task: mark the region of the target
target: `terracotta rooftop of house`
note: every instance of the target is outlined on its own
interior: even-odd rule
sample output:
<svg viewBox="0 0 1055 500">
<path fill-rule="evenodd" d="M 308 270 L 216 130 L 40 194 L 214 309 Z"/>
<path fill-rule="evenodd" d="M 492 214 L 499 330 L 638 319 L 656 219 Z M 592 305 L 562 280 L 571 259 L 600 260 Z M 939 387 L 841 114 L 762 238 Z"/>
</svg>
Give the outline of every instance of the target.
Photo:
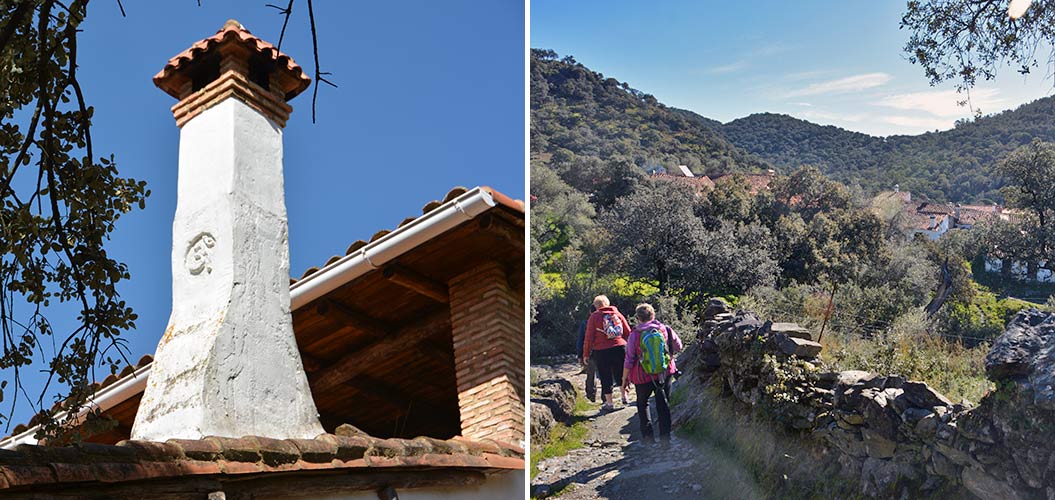
<svg viewBox="0 0 1055 500">
<path fill-rule="evenodd" d="M 460 469 L 485 474 L 507 470 L 524 469 L 524 450 L 516 446 L 491 440 L 472 441 L 460 437 L 444 440 L 421 437 L 413 439 L 382 439 L 366 436 L 350 426 L 342 426 L 333 434 L 323 434 L 314 439 L 295 439 L 279 440 L 256 436 L 237 438 L 210 437 L 199 440 L 171 440 L 159 442 L 125 440 L 115 445 L 85 443 L 76 446 L 56 447 L 21 445 L 12 450 L 0 450 L 0 488 L 6 495 L 24 492 L 35 494 L 84 493 L 83 487 L 107 486 L 119 494 L 121 483 L 192 477 L 227 482 L 243 482 L 264 473 L 283 473 L 284 480 L 296 474 L 369 474 L 402 471 L 432 471 L 433 483 L 443 484 L 444 475 Z M 428 484 L 429 479 L 426 475 L 418 481 Z M 378 479 L 387 484 L 391 479 Z"/>
<path fill-rule="evenodd" d="M 652 177 L 656 179 L 660 179 L 666 181 L 677 182 L 692 186 L 698 191 L 706 190 L 710 190 L 714 188 L 714 183 L 708 176 L 699 176 L 689 177 L 680 175 L 662 174 L 654 174 Z"/>
<path fill-rule="evenodd" d="M 924 202 L 917 206 L 916 212 L 921 214 L 950 215 L 954 214 L 955 210 L 953 206 L 946 204 L 933 203 L 929 202 Z"/>
<path fill-rule="evenodd" d="M 909 215 L 909 225 L 912 229 L 932 231 L 937 229 L 946 218 L 948 215 L 940 214 L 914 213 Z"/>
<path fill-rule="evenodd" d="M 985 220 L 998 218 L 1000 214 L 999 209 L 992 207 L 977 207 L 961 206 L 957 220 L 958 224 L 968 224 L 973 225 Z"/>
<path fill-rule="evenodd" d="M 284 69 L 289 78 L 282 89 L 287 101 L 300 93 L 310 85 L 311 79 L 291 57 L 281 52 L 271 44 L 253 35 L 235 20 L 229 20 L 216 34 L 195 43 L 187 49 L 171 58 L 161 71 L 153 77 L 154 84 L 176 99 L 181 99 L 180 86 L 185 79 L 176 77 L 184 67 L 198 59 L 207 55 L 217 46 L 227 41 L 238 41 L 252 50 L 256 56 L 261 57 Z"/>
<path fill-rule="evenodd" d="M 489 187 L 485 186 L 481 188 L 489 193 L 498 204 L 522 214 L 526 211 L 524 201 L 512 199 Z M 427 214 L 433 210 L 467 192 L 467 188 L 458 186 L 450 190 L 442 200 L 433 200 L 422 207 L 422 215 Z M 349 255 L 370 243 L 375 241 L 392 232 L 391 230 L 379 230 L 368 240 L 356 240 L 345 250 L 345 255 Z M 342 255 L 335 255 L 328 259 L 322 266 L 310 267 L 303 272 L 300 278 L 291 278 L 291 285 L 310 276 L 329 265 L 341 259 Z M 409 217 L 397 224 L 397 229 L 415 221 L 419 217 Z"/>
</svg>

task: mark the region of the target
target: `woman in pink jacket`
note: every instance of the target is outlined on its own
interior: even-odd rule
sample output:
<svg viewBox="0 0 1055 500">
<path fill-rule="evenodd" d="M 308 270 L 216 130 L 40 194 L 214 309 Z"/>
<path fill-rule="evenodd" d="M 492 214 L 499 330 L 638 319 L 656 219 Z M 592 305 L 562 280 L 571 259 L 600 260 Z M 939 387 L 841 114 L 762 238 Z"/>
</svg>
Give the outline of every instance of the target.
<svg viewBox="0 0 1055 500">
<path fill-rule="evenodd" d="M 656 320 L 653 306 L 646 304 L 639 304 L 634 312 L 639 322 L 631 332 L 627 342 L 622 381 L 623 391 L 628 390 L 630 382 L 634 384 L 636 391 L 637 405 L 642 441 L 648 445 L 654 442 L 653 424 L 649 412 L 649 397 L 655 392 L 660 442 L 664 445 L 670 445 L 671 418 L 669 405 L 671 378 L 677 371 L 673 356 L 682 350 L 683 346 L 681 339 L 670 327 Z M 644 354 L 642 348 L 642 335 L 655 329 L 662 334 L 666 353 L 668 368 L 658 374 L 648 374 L 642 364 Z"/>
</svg>

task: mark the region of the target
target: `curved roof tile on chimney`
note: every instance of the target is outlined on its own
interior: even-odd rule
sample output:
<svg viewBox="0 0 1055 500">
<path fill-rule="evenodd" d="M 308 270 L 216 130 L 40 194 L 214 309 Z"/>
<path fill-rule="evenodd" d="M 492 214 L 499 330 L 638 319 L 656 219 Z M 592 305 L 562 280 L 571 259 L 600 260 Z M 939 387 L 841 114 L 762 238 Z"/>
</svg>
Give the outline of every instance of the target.
<svg viewBox="0 0 1055 500">
<path fill-rule="evenodd" d="M 283 89 L 287 101 L 304 91 L 311 84 L 311 79 L 291 57 L 281 52 L 271 44 L 253 35 L 235 20 L 229 20 L 215 35 L 196 42 L 189 48 L 171 58 L 165 66 L 153 78 L 155 85 L 173 97 L 181 99 L 179 84 L 174 77 L 189 63 L 207 53 L 215 47 L 228 40 L 237 40 L 255 53 L 275 62 L 278 68 L 284 68 L 294 83 Z"/>
</svg>

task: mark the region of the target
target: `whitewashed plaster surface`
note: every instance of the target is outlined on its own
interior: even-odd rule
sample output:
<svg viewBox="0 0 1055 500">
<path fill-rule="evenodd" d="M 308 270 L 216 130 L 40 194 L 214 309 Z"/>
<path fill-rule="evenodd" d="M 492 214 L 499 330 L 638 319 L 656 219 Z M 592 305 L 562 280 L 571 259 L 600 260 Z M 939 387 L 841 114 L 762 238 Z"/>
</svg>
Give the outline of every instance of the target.
<svg viewBox="0 0 1055 500">
<path fill-rule="evenodd" d="M 180 132 L 178 193 L 172 247 L 173 307 L 168 327 L 158 346 L 152 370 L 132 431 L 132 439 L 160 441 L 171 438 L 197 439 L 209 435 L 238 437 L 252 434 L 277 438 L 314 438 L 322 432 L 294 337 L 290 313 L 288 235 L 283 186 L 281 128 L 236 98 L 229 98 L 186 123 Z"/>
<path fill-rule="evenodd" d="M 525 498 L 525 474 L 523 470 L 492 474 L 483 484 L 475 486 L 396 489 L 399 500 L 512 500 Z M 306 492 L 305 495 L 276 497 L 276 500 L 375 500 L 379 498 L 377 492 L 371 490 L 338 495 L 313 495 Z"/>
</svg>

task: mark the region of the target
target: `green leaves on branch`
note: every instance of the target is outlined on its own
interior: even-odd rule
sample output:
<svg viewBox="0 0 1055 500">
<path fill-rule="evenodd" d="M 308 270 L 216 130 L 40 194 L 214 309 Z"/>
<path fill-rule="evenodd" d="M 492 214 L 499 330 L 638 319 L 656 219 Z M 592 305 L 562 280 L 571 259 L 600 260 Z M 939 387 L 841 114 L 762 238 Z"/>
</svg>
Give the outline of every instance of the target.
<svg viewBox="0 0 1055 500">
<path fill-rule="evenodd" d="M 49 0 L 0 0 L 0 189 L 0 340 L 3 344 L 0 368 L 11 368 L 14 374 L 13 401 L 23 390 L 19 369 L 43 360 L 49 367 L 48 385 L 29 401 L 42 415 L 43 434 L 58 436 L 62 430 L 49 408 L 54 398 L 68 415 L 65 423 L 71 423 L 90 393 L 94 367 L 98 361 L 112 373 L 123 359 L 123 332 L 134 327 L 137 316 L 119 297 L 116 284 L 130 277 L 127 266 L 109 257 L 104 247 L 119 218 L 137 207 L 142 208 L 149 193 L 144 182 L 120 176 L 113 156 L 96 157 L 91 138 L 92 107 L 86 104 L 77 75 L 77 31 L 87 12 L 87 1 L 76 0 L 67 4 Z M 48 313 L 75 315 L 73 326 L 56 331 Z M 67 397 L 51 383 L 63 384 L 70 389 Z"/>
</svg>

